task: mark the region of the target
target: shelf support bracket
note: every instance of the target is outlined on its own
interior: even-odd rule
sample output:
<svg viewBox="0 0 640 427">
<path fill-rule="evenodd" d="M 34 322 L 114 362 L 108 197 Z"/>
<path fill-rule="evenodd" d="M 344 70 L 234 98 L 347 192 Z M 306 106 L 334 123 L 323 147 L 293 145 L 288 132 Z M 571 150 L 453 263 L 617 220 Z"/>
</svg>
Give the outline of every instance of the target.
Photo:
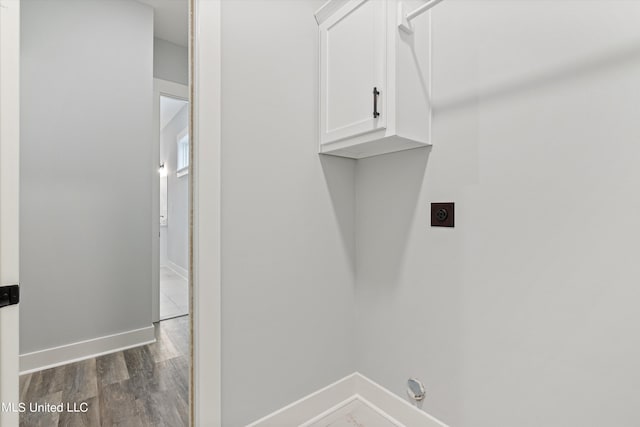
<svg viewBox="0 0 640 427">
<path fill-rule="evenodd" d="M 439 3 L 444 0 L 431 0 L 423 5 L 408 13 L 405 12 L 404 2 L 398 2 L 398 25 L 399 29 L 409 34 L 413 34 L 413 29 L 411 23 L 413 19 L 429 10 Z"/>
</svg>

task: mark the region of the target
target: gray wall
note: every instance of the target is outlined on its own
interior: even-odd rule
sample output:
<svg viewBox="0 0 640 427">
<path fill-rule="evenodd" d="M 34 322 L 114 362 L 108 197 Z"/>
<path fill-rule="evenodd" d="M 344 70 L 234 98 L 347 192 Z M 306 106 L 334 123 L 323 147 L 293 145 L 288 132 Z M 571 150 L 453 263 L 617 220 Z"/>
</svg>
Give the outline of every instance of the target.
<svg viewBox="0 0 640 427">
<path fill-rule="evenodd" d="M 153 76 L 157 78 L 187 85 L 188 83 L 188 51 L 187 47 L 181 46 L 159 38 L 153 38 Z"/>
<path fill-rule="evenodd" d="M 433 10 L 433 100 L 434 106 L 433 151 L 417 150 L 360 161 L 357 168 L 357 365 L 359 371 L 404 397 L 407 377 L 416 376 L 425 381 L 428 391 L 424 409 L 455 427 L 587 427 L 640 425 L 640 414 L 636 409 L 640 321 L 639 213 L 640 106 L 640 3 L 626 1 L 446 1 Z M 429 228 L 429 202 L 456 201 L 456 229 Z"/>
<path fill-rule="evenodd" d="M 153 14 L 149 7 L 130 1 L 42 1 L 30 0 L 22 3 L 21 111 L 21 271 L 22 291 L 20 329 L 21 354 L 139 328 L 151 326 L 151 176 L 150 165 L 152 130 Z"/>
<path fill-rule="evenodd" d="M 165 127 L 161 132 L 161 147 L 160 154 L 161 162 L 165 162 L 168 169 L 168 183 L 167 187 L 168 201 L 168 221 L 166 229 L 166 249 L 167 259 L 182 268 L 188 270 L 188 181 L 188 175 L 176 177 L 177 163 L 177 145 L 176 140 L 177 136 L 188 124 L 188 103 L 184 106 Z M 166 227 L 160 227 L 162 231 Z"/>
<path fill-rule="evenodd" d="M 321 159 L 317 152 L 317 71 L 318 67 L 317 28 L 313 14 L 323 1 L 223 1 L 222 54 L 222 187 L 222 352 L 223 426 L 238 427 L 267 414 L 354 371 L 353 332 L 354 169 L 352 160 L 333 158 Z"/>
</svg>

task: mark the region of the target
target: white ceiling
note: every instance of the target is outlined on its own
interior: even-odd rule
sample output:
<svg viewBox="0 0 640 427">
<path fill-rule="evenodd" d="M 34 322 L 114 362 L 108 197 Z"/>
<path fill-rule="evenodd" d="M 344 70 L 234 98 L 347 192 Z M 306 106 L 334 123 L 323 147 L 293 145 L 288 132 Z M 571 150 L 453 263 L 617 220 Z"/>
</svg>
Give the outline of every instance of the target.
<svg viewBox="0 0 640 427">
<path fill-rule="evenodd" d="M 160 129 L 162 130 L 188 102 L 168 97 L 161 96 L 160 101 Z"/>
<path fill-rule="evenodd" d="M 187 0 L 137 0 L 154 8 L 154 36 L 181 46 L 188 47 L 188 4 Z"/>
</svg>

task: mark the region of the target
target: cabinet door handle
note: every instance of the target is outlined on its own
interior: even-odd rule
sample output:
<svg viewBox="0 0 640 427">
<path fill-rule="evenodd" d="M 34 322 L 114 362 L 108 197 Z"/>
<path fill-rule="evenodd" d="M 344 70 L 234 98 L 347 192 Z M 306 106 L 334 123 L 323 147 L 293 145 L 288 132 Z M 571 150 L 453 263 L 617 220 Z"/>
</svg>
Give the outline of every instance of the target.
<svg viewBox="0 0 640 427">
<path fill-rule="evenodd" d="M 374 87 L 373 90 L 373 118 L 377 118 L 381 115 L 380 114 L 377 110 L 377 104 L 378 96 L 380 93 L 377 89 L 377 87 Z"/>
</svg>

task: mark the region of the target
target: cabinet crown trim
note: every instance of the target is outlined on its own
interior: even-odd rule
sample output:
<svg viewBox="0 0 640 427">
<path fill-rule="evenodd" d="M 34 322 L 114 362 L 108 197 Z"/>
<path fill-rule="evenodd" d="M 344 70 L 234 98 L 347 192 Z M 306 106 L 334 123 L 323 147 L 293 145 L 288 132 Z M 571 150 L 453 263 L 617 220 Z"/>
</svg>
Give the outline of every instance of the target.
<svg viewBox="0 0 640 427">
<path fill-rule="evenodd" d="M 348 3 L 349 0 L 329 0 L 321 6 L 314 14 L 317 24 L 319 25 L 327 19 L 343 6 Z"/>
</svg>

